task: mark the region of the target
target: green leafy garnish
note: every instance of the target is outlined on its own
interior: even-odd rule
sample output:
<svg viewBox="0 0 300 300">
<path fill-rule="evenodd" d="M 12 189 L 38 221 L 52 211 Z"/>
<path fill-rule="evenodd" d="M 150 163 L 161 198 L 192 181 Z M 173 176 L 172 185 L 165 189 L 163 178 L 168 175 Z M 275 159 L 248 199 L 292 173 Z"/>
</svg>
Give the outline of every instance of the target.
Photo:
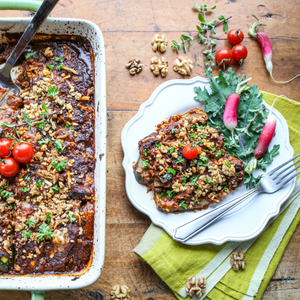
<svg viewBox="0 0 300 300">
<path fill-rule="evenodd" d="M 225 191 L 229 189 L 227 187 L 223 187 L 224 192 Z"/>
<path fill-rule="evenodd" d="M 49 239 L 53 237 L 53 233 L 47 224 L 44 224 L 40 225 L 37 235 L 37 239 L 38 237 L 41 241 L 44 237 L 47 239 Z"/>
<path fill-rule="evenodd" d="M 147 156 L 147 152 L 144 148 L 143 151 L 144 156 Z"/>
<path fill-rule="evenodd" d="M 142 162 L 142 168 L 147 168 L 149 164 L 149 160 L 148 159 L 143 161 Z"/>
<path fill-rule="evenodd" d="M 54 66 L 49 64 L 47 64 L 47 67 L 53 71 L 54 70 Z"/>
<path fill-rule="evenodd" d="M 12 196 L 13 194 L 13 192 L 11 192 L 4 190 L 5 191 L 1 191 L 0 194 L 3 198 L 8 198 Z"/>
<path fill-rule="evenodd" d="M 168 190 L 166 191 L 168 196 L 170 199 L 174 196 L 175 192 L 172 190 Z"/>
<path fill-rule="evenodd" d="M 59 152 L 64 152 L 62 151 L 66 148 L 65 147 L 64 148 L 60 139 L 58 140 L 56 140 L 54 144 L 55 148 L 56 146 L 56 151 Z"/>
<path fill-rule="evenodd" d="M 163 193 L 162 191 L 159 196 L 161 197 L 165 195 L 164 191 Z"/>
<path fill-rule="evenodd" d="M 157 141 L 156 140 L 155 144 L 157 148 L 161 147 L 161 144 Z"/>
<path fill-rule="evenodd" d="M 187 205 L 185 201 L 186 200 L 182 200 L 180 204 L 179 203 L 179 207 L 181 207 L 187 210 Z"/>
<path fill-rule="evenodd" d="M 231 167 L 231 163 L 229 161 L 225 161 L 225 164 L 230 168 Z"/>
<path fill-rule="evenodd" d="M 50 211 L 47 215 L 47 216 L 45 220 L 45 221 L 49 226 L 51 219 L 51 215 Z"/>
<path fill-rule="evenodd" d="M 174 134 L 178 131 L 175 129 L 171 129 L 171 133 Z"/>
<path fill-rule="evenodd" d="M 27 175 L 26 176 L 24 179 L 24 180 L 29 182 L 31 178 L 29 177 L 31 176 Z"/>
<path fill-rule="evenodd" d="M 43 121 L 37 121 L 39 122 L 35 122 L 34 125 L 40 129 L 42 129 L 42 131 L 45 126 L 45 122 Z"/>
<path fill-rule="evenodd" d="M 40 179 L 36 182 L 36 186 L 40 188 L 42 187 L 42 183 L 44 180 L 45 179 Z"/>
<path fill-rule="evenodd" d="M 173 146 L 169 145 L 169 151 L 171 154 L 174 153 L 175 150 Z"/>
<path fill-rule="evenodd" d="M 22 233 L 25 239 L 28 240 L 29 236 L 30 237 L 32 233 L 31 231 L 27 232 L 24 230 L 22 230 Z"/>
<path fill-rule="evenodd" d="M 63 66 L 63 63 L 61 63 L 55 68 L 60 71 Z"/>
<path fill-rule="evenodd" d="M 36 219 L 32 218 L 26 221 L 26 226 L 27 224 L 29 228 L 32 228 L 35 224 L 37 221 Z"/>
<path fill-rule="evenodd" d="M 26 187 L 20 187 L 20 190 L 24 192 L 27 192 L 28 190 L 28 188 Z"/>
<path fill-rule="evenodd" d="M 65 127 L 68 131 L 70 128 L 70 127 L 69 123 L 66 123 Z"/>
<path fill-rule="evenodd" d="M 75 222 L 76 220 L 76 218 L 72 217 L 75 215 L 71 213 L 69 213 L 69 218 L 70 222 Z"/>
<path fill-rule="evenodd" d="M 37 51 L 33 52 L 30 52 L 25 55 L 25 59 L 27 59 L 33 57 L 36 53 Z"/>
<path fill-rule="evenodd" d="M 57 192 L 61 189 L 60 188 L 59 186 L 53 186 L 50 188 Z"/>
<path fill-rule="evenodd" d="M 196 93 L 195 100 L 206 104 L 206 112 L 208 115 L 208 125 L 221 131 L 224 136 L 224 144 L 226 153 L 236 157 L 245 162 L 245 170 L 250 172 L 245 172 L 245 177 L 244 182 L 247 187 L 254 187 L 258 184 L 260 177 L 254 178 L 251 168 L 246 166 L 251 162 L 254 157 L 254 151 L 263 128 L 265 119 L 268 114 L 263 102 L 263 98 L 256 84 L 252 86 L 247 87 L 245 91 L 240 94 L 240 101 L 237 112 L 238 123 L 236 128 L 233 133 L 224 126 L 223 121 L 223 114 L 227 98 L 236 91 L 237 86 L 240 81 L 245 81 L 247 76 L 243 75 L 241 80 L 239 80 L 240 75 L 234 73 L 233 68 L 228 68 L 228 74 L 219 69 L 219 77 L 214 77 L 210 76 L 210 81 L 211 91 L 203 90 L 199 87 L 194 88 Z M 266 169 L 264 168 L 273 161 L 273 157 L 279 153 L 279 145 L 275 145 L 269 152 L 267 151 L 263 157 L 257 160 L 256 168 Z"/>
<path fill-rule="evenodd" d="M 205 182 L 208 183 L 213 183 L 213 181 L 211 179 L 207 178 L 205 178 Z"/>
<path fill-rule="evenodd" d="M 168 168 L 167 172 L 173 175 L 176 175 L 176 171 L 174 169 L 170 168 Z"/>
<path fill-rule="evenodd" d="M 221 150 L 217 151 L 216 153 L 216 157 L 218 160 L 221 156 L 223 152 L 222 148 Z"/>
<path fill-rule="evenodd" d="M 56 86 L 54 85 L 53 85 L 49 87 L 48 92 L 48 96 L 54 98 L 59 94 L 59 91 L 58 91 Z"/>
<path fill-rule="evenodd" d="M 176 164 L 183 163 L 185 163 L 186 162 L 184 158 L 179 158 L 176 160 Z"/>
<path fill-rule="evenodd" d="M 47 144 L 52 141 L 51 140 L 51 139 L 50 136 L 48 140 L 40 139 L 38 142 L 39 145 Z"/>
<path fill-rule="evenodd" d="M 191 181 L 189 184 L 190 186 L 194 186 L 196 181 L 197 181 L 198 177 L 197 175 L 192 175 L 191 179 L 190 177 Z"/>
<path fill-rule="evenodd" d="M 52 166 L 58 171 L 60 172 L 65 169 L 66 165 L 67 160 L 66 162 L 66 160 L 62 160 L 61 162 L 52 162 Z"/>
<path fill-rule="evenodd" d="M 1 125 L 1 127 L 14 128 L 15 126 L 16 125 L 10 124 L 7 123 L 9 122 L 5 122 L 5 123 Z"/>
<path fill-rule="evenodd" d="M 195 140 L 196 136 L 194 133 L 191 133 L 189 134 L 190 138 L 194 138 Z"/>
<path fill-rule="evenodd" d="M 208 158 L 205 156 L 200 156 L 200 160 L 204 162 L 204 163 L 208 161 Z"/>
<path fill-rule="evenodd" d="M 24 121 L 26 122 L 31 132 L 32 128 L 32 125 L 31 120 L 25 112 L 22 112 Z"/>
<path fill-rule="evenodd" d="M 63 62 L 62 58 L 58 57 L 55 57 L 55 61 L 62 62 Z"/>
</svg>

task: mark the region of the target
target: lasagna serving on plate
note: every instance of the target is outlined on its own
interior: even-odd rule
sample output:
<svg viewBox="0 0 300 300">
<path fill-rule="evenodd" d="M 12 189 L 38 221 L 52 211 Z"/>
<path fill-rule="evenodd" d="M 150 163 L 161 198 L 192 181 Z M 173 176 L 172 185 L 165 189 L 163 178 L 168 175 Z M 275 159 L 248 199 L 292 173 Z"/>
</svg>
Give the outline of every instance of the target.
<svg viewBox="0 0 300 300">
<path fill-rule="evenodd" d="M 19 61 L 23 69 L 15 81 L 22 90 L 19 98 L 12 94 L 7 97 L 7 105 L 0 109 L 1 138 L 9 138 L 14 143 L 30 143 L 34 149 L 34 155 L 30 162 L 21 164 L 17 175 L 9 178 L 0 175 L 0 274 L 22 275 L 26 274 L 69 273 L 81 271 L 87 266 L 92 254 L 94 225 L 94 172 L 95 164 L 94 153 L 95 149 L 94 140 L 94 77 L 92 48 L 88 42 L 78 37 L 51 38 L 31 43 Z M 8 43 L 0 45 L 0 61 L 4 62 L 15 45 Z"/>
<path fill-rule="evenodd" d="M 209 205 L 217 203 L 230 192 L 242 185 L 244 177 L 244 163 L 240 160 L 230 155 L 226 154 L 224 147 L 224 136 L 216 129 L 206 125 L 208 117 L 201 108 L 195 108 L 183 115 L 177 114 L 170 117 L 168 121 L 164 121 L 158 125 L 156 131 L 138 142 L 140 157 L 134 168 L 135 172 L 135 176 L 138 182 L 147 186 L 148 191 L 153 191 L 157 208 L 164 212 L 183 212 L 189 210 L 197 210 L 206 209 Z"/>
</svg>

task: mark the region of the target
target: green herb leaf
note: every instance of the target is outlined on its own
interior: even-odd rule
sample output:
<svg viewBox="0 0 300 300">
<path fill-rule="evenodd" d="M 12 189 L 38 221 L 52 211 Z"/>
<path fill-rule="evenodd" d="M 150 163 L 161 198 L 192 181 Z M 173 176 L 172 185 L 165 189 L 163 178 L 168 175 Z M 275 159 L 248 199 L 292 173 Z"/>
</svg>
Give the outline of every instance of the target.
<svg viewBox="0 0 300 300">
<path fill-rule="evenodd" d="M 26 176 L 24 179 L 24 180 L 29 182 L 31 178 L 29 177 L 31 176 L 27 175 Z"/>
<path fill-rule="evenodd" d="M 155 144 L 157 148 L 161 147 L 161 144 L 157 141 L 156 140 Z"/>
<path fill-rule="evenodd" d="M 0 194 L 2 197 L 7 199 L 8 198 L 12 196 L 13 194 L 13 192 L 11 192 L 4 190 L 5 191 L 1 191 Z"/>
<path fill-rule="evenodd" d="M 186 200 L 182 200 L 180 204 L 179 203 L 179 207 L 181 207 L 187 210 L 187 205 L 185 201 Z"/>
<path fill-rule="evenodd" d="M 223 152 L 222 148 L 221 150 L 217 151 L 216 153 L 216 157 L 218 160 L 221 156 Z"/>
<path fill-rule="evenodd" d="M 62 62 L 63 62 L 63 59 L 58 57 L 55 57 L 55 61 Z"/>
<path fill-rule="evenodd" d="M 196 136 L 194 133 L 190 133 L 189 136 L 190 138 L 194 138 L 195 140 Z"/>
<path fill-rule="evenodd" d="M 59 94 L 59 91 L 58 91 L 56 86 L 54 85 L 53 85 L 49 87 L 48 92 L 48 96 L 54 98 Z"/>
<path fill-rule="evenodd" d="M 27 192 L 28 190 L 28 188 L 26 187 L 20 187 L 20 190 L 24 192 Z"/>
<path fill-rule="evenodd" d="M 66 148 L 65 147 L 64 148 L 60 139 L 58 140 L 56 140 L 54 144 L 55 148 L 56 146 L 56 151 L 59 152 L 64 152 L 62 151 Z"/>
<path fill-rule="evenodd" d="M 149 164 L 149 160 L 148 159 L 143 161 L 142 162 L 142 168 L 147 168 Z"/>
<path fill-rule="evenodd" d="M 63 66 L 63 63 L 61 63 L 55 68 L 60 71 Z"/>
<path fill-rule="evenodd" d="M 162 197 L 166 194 L 163 192 L 162 192 L 158 195 L 161 197 Z"/>
<path fill-rule="evenodd" d="M 44 180 L 45 179 L 40 179 L 36 182 L 36 186 L 40 188 L 42 187 L 42 183 Z"/>
<path fill-rule="evenodd" d="M 69 123 L 66 123 L 65 127 L 68 131 L 70 128 L 70 127 Z"/>
<path fill-rule="evenodd" d="M 204 17 L 202 13 L 199 13 L 198 16 L 199 21 L 205 23 L 206 23 L 206 19 Z"/>
<path fill-rule="evenodd" d="M 228 21 L 226 20 L 224 20 L 224 28 L 223 26 L 224 33 L 226 33 L 227 34 L 229 30 L 229 28 Z"/>
<path fill-rule="evenodd" d="M 174 196 L 175 192 L 172 190 L 168 190 L 166 191 L 168 196 L 170 199 Z"/>
<path fill-rule="evenodd" d="M 53 186 L 50 188 L 57 192 L 61 189 L 60 188 L 59 186 Z"/>
<path fill-rule="evenodd" d="M 66 162 L 66 160 L 62 160 L 61 162 L 52 162 L 52 166 L 58 171 L 60 172 L 65 169 L 66 165 L 67 160 Z"/>
<path fill-rule="evenodd" d="M 43 238 L 48 239 L 52 238 L 53 237 L 53 233 L 47 224 L 41 224 L 38 231 L 37 236 L 40 240 L 43 240 Z"/>
<path fill-rule="evenodd" d="M 47 144 L 52 141 L 51 140 L 51 139 L 50 136 L 48 140 L 40 139 L 38 142 L 39 145 Z"/>
<path fill-rule="evenodd" d="M 30 232 L 26 232 L 25 230 L 22 230 L 22 233 L 25 239 L 25 240 L 29 240 L 27 239 L 31 236 L 32 232 L 28 231 Z"/>
<path fill-rule="evenodd" d="M 173 146 L 169 145 L 169 151 L 171 154 L 174 153 L 175 150 Z"/>
<path fill-rule="evenodd" d="M 216 17 L 220 20 L 222 20 L 227 19 L 222 15 L 220 15 Z"/>
<path fill-rule="evenodd" d="M 146 149 L 143 149 L 143 152 L 144 156 L 147 156 L 147 153 Z"/>
<path fill-rule="evenodd" d="M 35 224 L 37 221 L 36 219 L 32 218 L 26 221 L 26 226 L 27 224 L 29 228 L 32 228 Z"/>
<path fill-rule="evenodd" d="M 72 217 L 75 215 L 71 213 L 69 213 L 69 218 L 70 222 L 75 222 L 76 220 L 76 218 Z"/>
<path fill-rule="evenodd" d="M 225 164 L 230 168 L 231 167 L 231 163 L 229 161 L 225 161 Z"/>
<path fill-rule="evenodd" d="M 7 123 L 9 122 L 5 122 L 5 123 L 1 125 L 1 127 L 14 128 L 15 126 L 16 125 L 10 124 Z"/>
<path fill-rule="evenodd" d="M 185 158 L 179 158 L 176 160 L 176 164 L 182 163 L 185 164 L 186 163 Z"/>
<path fill-rule="evenodd" d="M 213 183 L 213 181 L 211 179 L 207 178 L 205 178 L 205 182 L 208 183 Z"/>
<path fill-rule="evenodd" d="M 167 172 L 173 175 L 176 175 L 176 171 L 174 169 L 170 168 L 168 168 Z"/>
<path fill-rule="evenodd" d="M 54 70 L 54 66 L 49 64 L 47 64 L 47 67 L 53 71 Z"/>
<path fill-rule="evenodd" d="M 43 130 L 45 126 L 45 122 L 43 121 L 37 121 L 39 122 L 35 122 L 34 125 L 34 126 L 38 127 L 38 128 Z"/>
<path fill-rule="evenodd" d="M 25 59 L 27 59 L 32 57 L 38 52 L 36 51 L 34 52 L 30 52 L 25 55 Z"/>
<path fill-rule="evenodd" d="M 24 121 L 26 122 L 31 132 L 32 128 L 32 125 L 31 120 L 25 112 L 22 112 Z"/>
<path fill-rule="evenodd" d="M 48 226 L 50 224 L 51 218 L 51 214 L 52 213 L 48 212 L 47 216 L 45 220 L 45 221 L 47 224 Z"/>
</svg>

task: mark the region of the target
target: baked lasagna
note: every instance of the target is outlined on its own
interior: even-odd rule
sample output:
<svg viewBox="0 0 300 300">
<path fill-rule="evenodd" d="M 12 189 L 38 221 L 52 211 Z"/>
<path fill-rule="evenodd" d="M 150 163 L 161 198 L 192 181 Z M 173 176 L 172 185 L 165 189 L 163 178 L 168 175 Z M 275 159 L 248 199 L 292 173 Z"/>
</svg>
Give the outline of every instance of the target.
<svg viewBox="0 0 300 300">
<path fill-rule="evenodd" d="M 196 108 L 183 115 L 177 114 L 172 116 L 158 125 L 156 131 L 139 141 L 138 145 L 140 157 L 134 168 L 135 172 L 135 176 L 138 182 L 147 186 L 148 191 L 153 191 L 157 208 L 162 211 L 167 213 L 172 212 L 183 212 L 189 210 L 197 210 L 206 209 L 209 205 L 217 203 L 230 192 L 242 185 L 244 177 L 244 162 L 226 153 L 224 146 L 224 136 L 217 130 L 207 125 L 208 116 L 200 108 Z M 186 148 L 195 153 L 193 158 L 184 153 Z"/>
<path fill-rule="evenodd" d="M 88 41 L 78 37 L 44 38 L 29 45 L 19 61 L 21 72 L 14 82 L 22 89 L 20 95 L 8 94 L 7 105 L 0 108 L 1 138 L 5 137 L 11 139 L 13 143 L 29 142 L 34 148 L 34 155 L 30 162 L 21 164 L 17 175 L 9 178 L 0 175 L 0 274 L 10 274 L 14 275 L 35 274 L 76 273 L 86 268 L 92 255 L 94 224 L 94 203 L 95 199 L 94 174 L 95 165 L 94 124 L 95 113 L 94 106 L 94 77 L 92 48 Z M 0 47 L 0 61 L 4 62 L 8 57 L 15 43 L 2 43 Z M 7 90 L 0 88 L 1 94 L 5 94 Z M 16 37 L 7 35 L 8 41 Z"/>
</svg>

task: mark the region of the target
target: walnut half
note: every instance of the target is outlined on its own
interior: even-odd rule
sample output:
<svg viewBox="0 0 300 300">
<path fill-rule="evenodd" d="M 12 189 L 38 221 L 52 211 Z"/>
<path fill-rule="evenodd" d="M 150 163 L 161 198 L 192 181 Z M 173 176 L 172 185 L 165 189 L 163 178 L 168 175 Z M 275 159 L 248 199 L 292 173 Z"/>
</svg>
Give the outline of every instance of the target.
<svg viewBox="0 0 300 300">
<path fill-rule="evenodd" d="M 164 53 L 165 52 L 167 48 L 168 42 L 167 38 L 163 35 L 162 34 L 160 38 L 158 34 L 154 34 L 152 41 L 152 48 L 154 52 L 158 51 L 162 53 Z"/>
<path fill-rule="evenodd" d="M 245 269 L 247 260 L 246 260 L 243 252 L 241 251 L 237 252 L 239 253 L 234 252 L 232 253 L 230 261 L 232 268 L 236 271 L 240 270 L 241 269 Z"/>
<path fill-rule="evenodd" d="M 143 67 L 143 66 L 139 59 L 136 58 L 134 59 L 129 60 L 127 64 L 124 66 L 129 69 L 129 73 L 132 75 L 134 75 L 142 71 Z"/>
<path fill-rule="evenodd" d="M 159 60 L 157 57 L 153 57 L 150 62 L 150 68 L 154 75 L 157 76 L 160 74 L 161 74 L 161 77 L 166 77 L 168 73 L 168 64 L 167 60 L 163 57 L 162 56 Z"/>
<path fill-rule="evenodd" d="M 130 290 L 126 285 L 116 285 L 112 288 L 111 295 L 111 299 L 122 300 L 130 300 L 131 297 L 130 296 L 131 291 Z"/>
<path fill-rule="evenodd" d="M 193 68 L 192 60 L 187 57 L 184 57 L 180 56 L 175 60 L 173 68 L 174 71 L 180 73 L 178 74 L 187 75 L 191 76 L 191 72 Z"/>
<path fill-rule="evenodd" d="M 193 298 L 194 294 L 196 298 L 199 298 L 204 294 L 206 286 L 206 280 L 204 277 L 196 278 L 196 276 L 191 276 L 188 280 L 186 286 L 186 294 Z"/>
</svg>

